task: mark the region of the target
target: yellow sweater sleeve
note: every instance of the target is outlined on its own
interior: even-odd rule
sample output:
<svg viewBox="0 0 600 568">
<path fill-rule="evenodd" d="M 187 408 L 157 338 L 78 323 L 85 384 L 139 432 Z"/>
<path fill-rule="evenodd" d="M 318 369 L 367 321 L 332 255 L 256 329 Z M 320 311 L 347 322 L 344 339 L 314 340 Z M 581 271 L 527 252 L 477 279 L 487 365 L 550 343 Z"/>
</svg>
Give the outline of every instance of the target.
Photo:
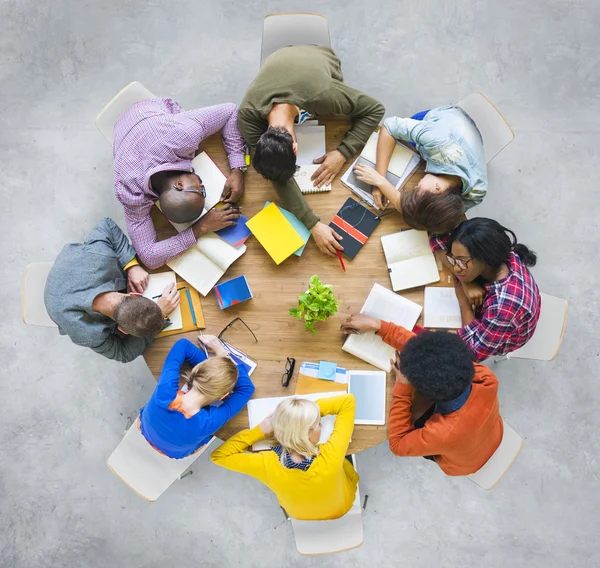
<svg viewBox="0 0 600 568">
<path fill-rule="evenodd" d="M 321 399 L 316 402 L 320 408 L 322 416 L 330 414 L 337 415 L 333 432 L 327 442 L 320 446 L 320 455 L 327 463 L 329 467 L 335 467 L 342 464 L 348 448 L 354 427 L 354 422 L 356 407 L 356 401 L 354 395 L 349 394 Z"/>
<path fill-rule="evenodd" d="M 124 266 L 123 271 L 126 271 L 134 266 L 139 265 L 139 261 L 138 261 L 137 257 L 135 257 Z"/>
<path fill-rule="evenodd" d="M 235 435 L 225 442 L 211 454 L 210 458 L 212 462 L 227 469 L 252 476 L 264 483 L 266 479 L 263 452 L 259 452 L 253 453 L 250 451 L 252 444 L 260 440 L 264 439 L 264 435 L 260 429 L 259 425 L 251 429 L 246 429 Z"/>
</svg>

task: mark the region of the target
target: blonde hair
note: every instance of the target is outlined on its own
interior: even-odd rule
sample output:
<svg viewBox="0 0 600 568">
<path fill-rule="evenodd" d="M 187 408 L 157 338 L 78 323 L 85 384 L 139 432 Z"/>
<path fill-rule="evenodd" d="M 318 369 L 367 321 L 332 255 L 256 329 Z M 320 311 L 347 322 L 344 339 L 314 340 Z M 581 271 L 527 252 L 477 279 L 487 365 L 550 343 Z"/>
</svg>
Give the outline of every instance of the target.
<svg viewBox="0 0 600 568">
<path fill-rule="evenodd" d="M 314 402 L 306 399 L 292 398 L 281 401 L 277 406 L 272 417 L 273 435 L 274 440 L 289 454 L 292 450 L 308 458 L 319 455 L 319 447 L 310 441 L 309 434 L 311 429 L 320 418 L 320 407 Z M 281 453 L 281 463 L 285 461 L 285 452 Z"/>
<path fill-rule="evenodd" d="M 190 389 L 195 388 L 211 402 L 221 398 L 233 389 L 238 378 L 238 370 L 236 364 L 228 357 L 212 357 L 198 364 L 190 372 L 182 372 L 182 378 Z"/>
</svg>

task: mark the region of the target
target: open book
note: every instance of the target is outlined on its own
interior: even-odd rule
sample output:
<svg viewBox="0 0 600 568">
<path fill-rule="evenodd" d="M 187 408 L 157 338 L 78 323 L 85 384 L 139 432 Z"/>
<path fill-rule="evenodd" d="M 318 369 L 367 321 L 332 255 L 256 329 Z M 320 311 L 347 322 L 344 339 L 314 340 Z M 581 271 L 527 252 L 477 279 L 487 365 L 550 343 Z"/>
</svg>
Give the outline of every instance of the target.
<svg viewBox="0 0 600 568">
<path fill-rule="evenodd" d="M 308 399 L 314 401 L 324 398 L 335 396 L 339 396 L 344 393 L 336 392 L 328 392 L 324 393 L 316 393 L 290 396 L 286 397 L 276 397 L 252 399 L 248 402 L 248 411 L 249 427 L 253 428 L 259 424 L 267 416 L 274 411 L 278 404 L 283 400 L 290 398 L 297 398 Z M 336 417 L 333 415 L 323 416 L 321 422 L 322 426 L 319 444 L 326 443 L 333 431 Z M 270 448 L 269 444 L 265 439 L 255 443 L 252 447 L 254 451 L 267 450 Z"/>
<path fill-rule="evenodd" d="M 374 132 L 370 137 L 358 158 L 343 175 L 341 180 L 347 187 L 370 205 L 376 209 L 372 195 L 372 186 L 357 179 L 353 170 L 358 162 L 370 167 L 375 168 L 376 162 L 376 151 L 379 134 L 379 132 Z M 397 143 L 394 148 L 386 176 L 387 180 L 398 190 L 415 170 L 418 167 L 420 160 L 419 154 L 403 144 Z"/>
<path fill-rule="evenodd" d="M 176 283 L 176 276 L 175 272 L 170 271 L 166 272 L 149 274 L 148 285 L 143 294 L 143 297 L 157 301 L 159 296 L 161 295 L 166 286 L 172 283 Z M 180 305 L 167 316 L 172 323 L 166 328 L 170 331 L 179 330 L 183 328 L 183 323 L 181 307 Z"/>
<path fill-rule="evenodd" d="M 403 290 L 440 281 L 437 263 L 429 244 L 428 236 L 426 231 L 408 230 L 381 237 L 381 241 L 388 266 L 393 291 Z"/>
<path fill-rule="evenodd" d="M 236 248 L 229 244 L 211 231 L 198 239 L 197 244 L 169 261 L 167 265 L 205 297 L 231 265 L 246 252 L 246 245 Z"/>
<path fill-rule="evenodd" d="M 424 297 L 424 327 L 431 328 L 458 328 L 462 327 L 462 322 L 460 308 L 456 293 L 454 288 L 446 287 L 426 287 Z"/>
<path fill-rule="evenodd" d="M 388 321 L 412 330 L 418 319 L 422 310 L 421 306 L 375 283 L 360 313 L 368 315 L 384 321 Z M 394 348 L 384 343 L 380 337 L 372 332 L 359 335 L 349 335 L 341 349 L 389 373 L 391 369 L 390 361 L 394 356 L 395 352 Z"/>
</svg>

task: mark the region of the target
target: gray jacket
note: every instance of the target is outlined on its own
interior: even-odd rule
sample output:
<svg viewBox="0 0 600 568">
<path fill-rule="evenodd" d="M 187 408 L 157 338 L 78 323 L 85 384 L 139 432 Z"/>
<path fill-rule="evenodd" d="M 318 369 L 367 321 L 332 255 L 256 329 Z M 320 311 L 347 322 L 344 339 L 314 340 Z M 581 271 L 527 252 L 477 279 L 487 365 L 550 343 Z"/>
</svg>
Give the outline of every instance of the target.
<svg viewBox="0 0 600 568">
<path fill-rule="evenodd" d="M 152 341 L 153 337 L 139 338 L 123 334 L 117 329 L 117 323 L 110 318 L 92 310 L 92 303 L 96 296 L 103 293 L 115 291 L 126 292 L 127 277 L 122 268 L 135 257 L 135 251 L 124 234 L 112 219 L 104 218 L 92 231 L 83 244 L 73 243 L 66 245 L 58 256 L 49 274 L 45 289 L 45 304 L 49 315 L 58 326 L 59 332 L 64 335 L 68 335 L 75 344 L 88 347 L 107 358 L 123 362 L 131 361 L 140 355 Z"/>
</svg>

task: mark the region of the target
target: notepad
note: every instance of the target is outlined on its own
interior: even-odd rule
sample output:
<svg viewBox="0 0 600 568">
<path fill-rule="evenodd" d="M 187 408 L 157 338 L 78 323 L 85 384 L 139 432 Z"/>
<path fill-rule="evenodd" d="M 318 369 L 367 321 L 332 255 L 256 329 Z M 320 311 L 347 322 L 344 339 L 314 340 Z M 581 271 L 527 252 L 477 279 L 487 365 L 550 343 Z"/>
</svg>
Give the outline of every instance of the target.
<svg viewBox="0 0 600 568">
<path fill-rule="evenodd" d="M 304 245 L 294 252 L 294 255 L 301 256 L 309 239 L 311 235 L 310 230 L 308 230 L 304 224 L 292 213 L 283 208 L 278 206 L 279 209 L 302 239 L 304 243 Z M 272 202 L 266 201 L 265 207 L 269 205 Z"/>
<path fill-rule="evenodd" d="M 387 263 L 393 290 L 399 291 L 440 281 L 440 277 L 435 257 L 432 252 L 429 243 L 427 231 L 408 230 L 380 237 Z"/>
<path fill-rule="evenodd" d="M 354 423 L 366 425 L 384 425 L 386 417 L 386 399 L 387 377 L 385 372 L 379 371 L 349 370 L 348 392 L 354 394 L 356 401 L 356 410 Z"/>
<path fill-rule="evenodd" d="M 231 265 L 246 252 L 246 245 L 236 248 L 226 242 L 214 233 L 210 232 L 198 239 L 197 244 L 169 261 L 167 265 L 205 297 Z"/>
<path fill-rule="evenodd" d="M 176 274 L 172 271 L 150 274 L 149 275 L 148 285 L 142 296 L 151 299 L 158 300 L 157 296 L 161 295 L 166 286 L 172 283 L 176 283 Z M 170 331 L 179 330 L 183 328 L 183 322 L 181 308 L 179 305 L 167 316 L 172 322 L 166 329 Z"/>
<path fill-rule="evenodd" d="M 372 195 L 372 186 L 358 180 L 355 175 L 353 170 L 357 163 L 361 163 L 370 167 L 375 168 L 376 162 L 376 150 L 379 134 L 379 132 L 374 132 L 370 137 L 357 160 L 346 170 L 341 179 L 342 183 L 364 200 L 368 202 L 370 206 L 376 207 Z M 403 144 L 397 143 L 394 148 L 386 176 L 387 180 L 398 190 L 415 170 L 418 166 L 420 161 L 420 155 Z"/>
<path fill-rule="evenodd" d="M 320 166 L 320 164 L 314 164 L 308 165 L 299 166 L 298 171 L 294 174 L 294 178 L 299 186 L 301 193 L 306 194 L 326 192 L 330 192 L 332 188 L 331 184 L 318 187 L 314 186 L 314 183 L 311 178 L 316 171 Z"/>
<path fill-rule="evenodd" d="M 421 306 L 391 291 L 376 283 L 369 294 L 360 312 L 384 321 L 391 322 L 411 330 L 417 322 L 422 310 Z M 360 335 L 353 334 L 348 336 L 342 348 L 345 351 L 387 372 L 391 371 L 390 360 L 394 358 L 395 350 L 384 342 L 380 337 L 372 332 L 368 332 Z"/>
<path fill-rule="evenodd" d="M 252 294 L 245 276 L 240 276 L 225 282 L 215 285 L 214 290 L 220 310 L 253 298 Z"/>
<path fill-rule="evenodd" d="M 462 327 L 462 322 L 460 308 L 456 293 L 454 288 L 444 287 L 426 287 L 424 297 L 424 327 L 429 328 L 458 328 Z"/>
<path fill-rule="evenodd" d="M 351 260 L 356 256 L 380 222 L 376 215 L 354 199 L 348 198 L 332 220 L 329 226 L 343 238 L 340 242 L 344 249 L 341 253 Z"/>
<path fill-rule="evenodd" d="M 247 226 L 277 265 L 282 262 L 305 244 L 303 240 L 275 203 L 271 203 L 247 222 Z"/>
<path fill-rule="evenodd" d="M 306 399 L 314 401 L 333 396 L 338 396 L 343 393 L 337 392 L 325 392 L 290 396 L 286 397 L 278 397 L 251 399 L 247 404 L 248 412 L 249 427 L 253 428 L 259 424 L 267 416 L 274 411 L 278 404 L 283 400 L 291 398 L 297 398 Z M 321 424 L 322 426 L 319 444 L 326 443 L 333 431 L 336 415 L 328 415 L 321 418 Z M 252 445 L 253 451 L 266 450 L 270 448 L 269 444 L 266 440 L 262 440 Z"/>
</svg>

